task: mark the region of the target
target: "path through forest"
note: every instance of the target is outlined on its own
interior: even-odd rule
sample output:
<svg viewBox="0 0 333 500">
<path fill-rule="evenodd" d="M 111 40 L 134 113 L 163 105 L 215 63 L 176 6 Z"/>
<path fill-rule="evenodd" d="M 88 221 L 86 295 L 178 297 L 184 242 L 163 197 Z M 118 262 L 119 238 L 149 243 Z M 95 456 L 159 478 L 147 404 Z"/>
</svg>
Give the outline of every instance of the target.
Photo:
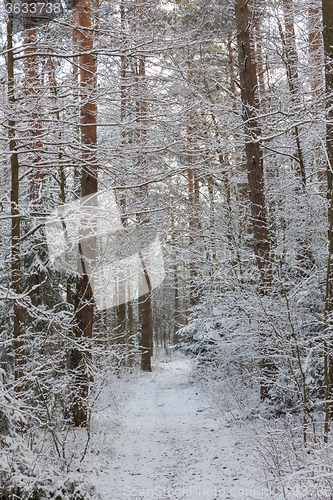
<svg viewBox="0 0 333 500">
<path fill-rule="evenodd" d="M 251 455 L 244 445 L 244 438 L 237 437 L 237 430 L 229 427 L 227 421 L 215 415 L 207 398 L 191 379 L 191 362 L 186 357 L 158 359 L 152 373 L 141 373 L 116 381 L 116 390 L 121 396 L 122 403 L 117 422 L 107 411 L 99 411 L 93 422 L 93 441 L 96 445 L 88 459 L 91 472 L 90 479 L 97 488 L 104 500 L 160 498 L 168 499 L 185 498 L 199 499 L 262 498 L 262 488 L 255 479 L 258 479 Z"/>
</svg>

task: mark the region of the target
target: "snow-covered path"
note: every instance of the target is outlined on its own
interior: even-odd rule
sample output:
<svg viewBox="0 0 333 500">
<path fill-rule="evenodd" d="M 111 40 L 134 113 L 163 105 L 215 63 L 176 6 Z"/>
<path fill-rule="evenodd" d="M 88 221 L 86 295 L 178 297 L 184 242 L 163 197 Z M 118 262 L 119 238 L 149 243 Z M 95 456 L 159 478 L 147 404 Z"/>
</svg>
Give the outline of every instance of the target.
<svg viewBox="0 0 333 500">
<path fill-rule="evenodd" d="M 155 498 L 173 499 L 178 498 L 188 498 L 197 499 L 262 498 L 262 492 L 255 480 L 255 470 L 251 466 L 251 458 L 246 453 L 241 441 L 237 441 L 234 433 L 221 418 L 214 416 L 204 395 L 191 380 L 191 364 L 188 359 L 179 358 L 160 361 L 151 373 L 142 373 L 125 381 L 121 380 L 117 381 L 117 391 L 121 391 L 123 404 L 117 426 L 104 410 L 93 423 L 94 441 L 99 434 L 99 450 L 95 449 L 88 459 L 91 472 L 90 478 L 104 500 Z"/>
</svg>

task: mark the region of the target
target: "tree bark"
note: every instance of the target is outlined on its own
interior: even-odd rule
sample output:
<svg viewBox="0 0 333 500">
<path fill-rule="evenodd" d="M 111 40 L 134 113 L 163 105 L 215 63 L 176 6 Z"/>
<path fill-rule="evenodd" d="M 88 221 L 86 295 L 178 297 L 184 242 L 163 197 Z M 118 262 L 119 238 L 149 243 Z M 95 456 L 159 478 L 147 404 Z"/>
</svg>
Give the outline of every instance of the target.
<svg viewBox="0 0 333 500">
<path fill-rule="evenodd" d="M 289 84 L 291 88 L 291 92 L 296 95 L 299 90 L 300 85 L 298 71 L 298 57 L 297 53 L 295 32 L 294 21 L 294 9 L 292 0 L 283 0 L 284 26 L 285 24 L 285 50 L 286 62 L 288 77 Z"/>
<path fill-rule="evenodd" d="M 175 224 L 175 220 L 174 216 L 171 216 L 171 228 L 172 232 L 171 235 L 172 247 L 174 254 L 173 275 L 174 299 L 174 303 L 173 326 L 173 345 L 177 345 L 179 341 L 179 337 L 178 333 L 179 327 L 179 291 L 178 274 L 177 257 L 175 249 L 175 235 L 176 229 Z"/>
<path fill-rule="evenodd" d="M 264 66 L 262 50 L 261 23 L 260 14 L 256 0 L 252 0 L 251 4 L 252 20 L 252 28 L 250 31 L 250 40 L 251 54 L 254 62 L 255 61 L 257 70 L 258 86 L 260 101 L 260 105 L 261 109 L 264 113 L 266 112 L 265 93 Z"/>
<path fill-rule="evenodd" d="M 311 0 L 308 9 L 308 31 L 309 53 L 311 65 L 311 89 L 313 93 L 317 95 L 320 91 L 320 88 L 323 87 L 323 59 L 322 55 L 323 51 L 322 25 L 321 21 L 320 4 L 318 0 Z"/>
<path fill-rule="evenodd" d="M 326 115 L 326 132 L 327 168 L 327 187 L 328 209 L 328 258 L 326 288 L 325 315 L 325 323 L 329 322 L 329 318 L 333 309 L 333 194 L 332 190 L 333 170 L 333 10 L 330 0 L 322 0 L 323 39 L 325 56 L 325 85 L 326 97 L 325 101 Z M 325 396 L 325 427 L 324 438 L 327 443 L 328 438 L 329 426 L 328 421 L 332 411 L 333 360 L 330 354 L 331 350 L 331 345 L 327 345 L 325 340 L 324 347 L 324 360 L 325 382 L 326 387 Z"/>
<path fill-rule="evenodd" d="M 262 152 L 260 146 L 260 139 L 261 131 L 257 119 L 259 104 L 256 93 L 257 89 L 257 74 L 256 65 L 251 53 L 250 39 L 251 15 L 247 0 L 236 0 L 236 23 L 238 34 L 238 50 L 243 118 L 245 138 L 246 164 L 247 168 L 254 248 L 259 276 L 258 292 L 262 295 L 269 293 L 272 282 L 272 275 L 270 261 L 270 249 L 265 202 L 263 166 Z M 269 354 L 269 346 L 267 342 L 267 338 L 264 334 L 260 334 L 259 341 L 259 346 L 261 358 L 259 365 L 261 373 L 261 395 L 262 399 L 269 397 L 269 391 L 271 387 L 271 380 L 275 370 L 275 366 Z"/>
<path fill-rule="evenodd" d="M 323 53 L 322 22 L 321 17 L 320 0 L 310 0 L 308 8 L 308 33 L 309 55 L 311 78 L 310 80 L 311 84 L 312 98 L 315 107 L 314 111 L 317 119 L 324 109 L 324 103 L 320 96 L 324 86 L 324 76 L 323 67 L 324 69 Z M 313 145 L 314 159 L 315 167 L 318 173 L 318 178 L 321 190 L 326 190 L 326 175 L 327 171 L 320 160 L 321 142 L 317 139 L 313 139 Z"/>
<path fill-rule="evenodd" d="M 43 171 L 39 164 L 41 159 L 42 145 L 41 139 L 42 133 L 42 123 L 40 117 L 40 109 L 38 102 L 39 87 L 41 83 L 39 77 L 39 61 L 36 56 L 37 45 L 37 29 L 32 19 L 25 24 L 24 36 L 25 58 L 24 62 L 25 86 L 25 92 L 30 106 L 34 111 L 29 114 L 30 144 L 29 143 L 30 157 L 30 164 L 33 168 L 33 174 L 30 187 L 30 197 L 32 202 L 41 208 L 42 200 Z M 40 301 L 39 297 L 40 291 L 38 286 L 40 282 L 40 276 L 36 273 L 29 278 L 32 289 L 30 296 L 33 304 L 37 306 Z"/>
<path fill-rule="evenodd" d="M 141 321 L 141 345 L 142 349 L 141 360 L 141 370 L 151 372 L 151 358 L 153 354 L 153 327 L 152 320 L 151 289 L 149 276 L 145 267 L 144 259 L 141 257 L 142 263 L 146 280 L 148 285 L 149 292 L 139 298 L 139 313 Z M 145 98 L 146 88 L 146 63 L 145 56 L 139 57 L 139 81 L 141 92 L 143 97 L 139 104 L 140 124 L 141 158 L 141 170 L 144 175 L 147 171 L 147 159 L 144 149 L 147 139 L 147 103 Z M 149 224 L 149 218 L 148 213 L 144 211 L 148 201 L 148 185 L 144 185 L 141 190 L 141 198 L 143 205 L 142 214 L 139 221 L 143 224 Z M 143 1 L 140 7 L 140 22 L 142 26 L 145 22 L 145 2 Z"/>
<path fill-rule="evenodd" d="M 195 205 L 195 180 L 194 171 L 192 167 L 193 159 L 191 152 L 189 152 L 187 156 L 187 162 L 189 166 L 188 171 L 188 189 L 189 211 L 189 230 L 190 234 L 189 238 L 190 250 L 190 305 L 192 306 L 197 303 L 195 280 L 197 274 L 195 254 L 196 230 Z M 191 126 L 188 126 L 187 132 L 188 136 L 188 140 L 189 148 L 191 148 L 192 136 L 193 131 Z"/>
<path fill-rule="evenodd" d="M 37 34 L 37 29 L 33 22 L 29 21 L 25 26 L 24 35 L 25 57 L 24 64 L 26 94 L 32 101 L 36 95 L 36 89 L 38 92 L 38 85 L 39 81 L 38 76 L 38 61 L 34 53 L 36 52 Z M 34 167 L 33 182 L 31 188 L 31 199 L 38 201 L 40 193 L 41 185 L 43 181 L 43 176 L 42 169 L 37 165 L 40 162 L 42 145 L 41 140 L 42 128 L 40 119 L 38 119 L 38 112 L 33 112 L 31 116 L 30 135 L 31 139 L 30 144 L 30 149 L 33 156 L 32 161 Z M 33 104 L 32 108 L 38 109 L 37 100 Z"/>
<path fill-rule="evenodd" d="M 264 73 L 265 72 L 262 45 L 261 21 L 260 17 L 258 15 L 256 25 L 256 48 L 257 62 L 258 60 L 257 66 L 257 70 L 259 86 L 260 98 L 260 105 L 263 113 L 266 113 L 266 93 Z"/>
<path fill-rule="evenodd" d="M 327 180 L 328 185 L 327 187 L 328 191 L 327 196 L 330 201 L 332 194 L 333 166 L 333 12 L 332 5 L 330 0 L 322 0 L 323 32 L 323 37 L 325 56 L 325 78 L 326 100 L 326 117 L 327 121 L 326 130 L 326 144 L 328 157 Z"/>
<path fill-rule="evenodd" d="M 285 34 L 282 38 L 285 49 L 285 61 L 287 73 L 287 79 L 293 103 L 296 104 L 300 102 L 300 84 L 298 70 L 298 58 L 294 22 L 294 11 L 293 0 L 283 0 L 284 21 L 285 27 Z M 295 125 L 293 129 L 296 145 L 298 161 L 298 172 L 301 178 L 304 189 L 306 185 L 305 165 L 300 140 L 300 133 L 298 125 Z"/>
<path fill-rule="evenodd" d="M 332 199 L 333 193 L 332 189 L 333 169 L 333 12 L 330 0 L 322 0 L 323 32 L 323 37 L 325 56 L 325 85 L 326 97 L 325 101 L 326 115 L 326 131 L 327 167 L 327 197 L 329 205 L 328 214 L 329 232 L 328 230 L 329 246 L 329 250 L 333 249 L 333 241 L 332 222 L 333 218 L 332 207 Z M 328 273 L 329 277 L 328 290 L 328 311 L 333 311 L 333 257 L 330 252 L 329 259 L 329 269 Z"/>
<path fill-rule="evenodd" d="M 189 226 L 190 262 L 189 266 L 190 270 L 190 305 L 193 306 L 197 304 L 199 299 L 196 281 L 198 272 L 197 265 L 196 249 L 197 237 L 197 219 L 196 215 L 199 198 L 199 185 L 193 165 L 195 162 L 195 157 L 193 153 L 194 131 L 193 123 L 194 119 L 191 103 L 191 96 L 190 94 L 189 103 L 190 109 L 187 126 L 187 143 L 188 185 L 189 217 Z M 189 73 L 188 82 L 191 87 L 193 81 L 193 71 L 192 64 L 189 62 Z"/>
<path fill-rule="evenodd" d="M 15 385 L 15 389 L 18 393 L 24 388 L 20 381 L 24 375 L 24 353 L 22 352 L 24 345 L 22 338 L 24 332 L 23 317 L 23 309 L 20 304 L 21 284 L 21 266 L 20 243 L 20 222 L 19 199 L 19 164 L 15 136 L 15 121 L 11 118 L 8 124 L 8 129 L 11 169 L 11 245 L 12 257 L 11 261 L 12 285 L 16 296 L 14 299 L 14 347 L 15 357 L 14 361 Z M 8 99 L 12 109 L 11 112 L 13 115 L 13 107 L 15 103 L 14 86 L 14 62 L 12 32 L 12 26 L 9 21 L 7 24 L 7 48 L 8 52 L 7 61 L 8 91 Z"/>
<path fill-rule="evenodd" d="M 83 197 L 97 193 L 97 159 L 96 155 L 97 137 L 96 117 L 97 113 L 96 95 L 97 85 L 97 68 L 96 57 L 92 54 L 93 46 L 93 33 L 92 6 L 89 0 L 79 0 L 76 6 L 76 17 L 78 25 L 77 32 L 77 42 L 79 50 L 81 113 L 81 142 L 83 150 L 82 158 L 83 166 L 81 176 L 81 196 Z M 73 421 L 76 426 L 86 426 L 88 421 L 88 413 L 86 402 L 89 390 L 89 383 L 91 379 L 87 371 L 87 363 L 91 357 L 90 346 L 86 340 L 81 350 L 76 348 L 71 351 L 69 366 L 74 371 L 75 385 L 75 395 L 72 407 Z M 93 295 L 80 245 L 79 250 L 83 273 L 77 287 L 75 300 L 76 322 L 75 334 L 77 338 L 91 339 L 93 331 Z M 86 236 L 81 233 L 81 237 Z"/>
<path fill-rule="evenodd" d="M 259 105 L 256 93 L 258 87 L 256 65 L 251 54 L 250 39 L 250 31 L 251 14 L 246 0 L 236 0 L 236 23 L 238 34 L 238 52 L 240 73 L 241 93 L 243 108 L 243 118 L 245 138 L 246 164 L 247 168 L 254 246 L 256 262 L 260 277 L 259 286 L 260 293 L 266 294 L 270 288 L 272 278 L 270 262 L 270 249 L 265 202 L 263 166 L 263 160 L 259 140 L 261 132 L 256 115 L 257 115 Z"/>
<path fill-rule="evenodd" d="M 127 141 L 126 132 L 126 127 L 125 123 L 126 119 L 126 107 L 127 101 L 126 82 L 127 58 L 125 54 L 121 54 L 120 81 L 121 79 L 120 88 L 120 108 L 122 146 L 124 147 Z M 117 338 L 119 344 L 125 341 L 126 319 L 126 303 L 122 303 L 117 306 Z M 119 192 L 119 201 L 118 201 L 120 209 L 122 226 L 125 226 L 126 222 L 125 212 L 126 210 L 126 199 L 125 190 L 120 190 Z M 125 9 L 123 0 L 120 2 L 120 12 L 122 33 L 124 32 L 125 22 Z M 119 284 L 120 289 L 119 292 L 119 296 L 125 296 L 125 283 L 121 282 Z M 120 183 L 123 183 L 122 178 Z"/>
</svg>

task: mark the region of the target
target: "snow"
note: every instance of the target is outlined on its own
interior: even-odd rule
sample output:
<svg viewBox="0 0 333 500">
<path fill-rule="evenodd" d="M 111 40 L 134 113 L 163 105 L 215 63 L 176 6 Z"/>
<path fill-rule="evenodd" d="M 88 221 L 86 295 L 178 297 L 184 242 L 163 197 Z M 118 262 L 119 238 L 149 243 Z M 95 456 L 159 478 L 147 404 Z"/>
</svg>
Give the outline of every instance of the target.
<svg viewBox="0 0 333 500">
<path fill-rule="evenodd" d="M 208 398 L 192 379 L 193 364 L 190 359 L 178 354 L 169 358 L 165 356 L 156 359 L 151 373 L 136 372 L 124 378 L 118 378 L 112 388 L 120 397 L 122 404 L 116 416 L 114 409 L 105 407 L 106 394 L 102 395 L 99 402 L 100 410 L 95 412 L 92 421 L 91 449 L 84 461 L 84 469 L 90 471 L 89 479 L 96 488 L 103 500 L 158 498 L 172 499 L 177 498 L 226 498 L 264 498 L 259 477 L 254 465 L 254 458 L 247 448 L 246 435 L 242 435 L 239 428 L 231 426 L 226 419 L 215 413 Z"/>
</svg>

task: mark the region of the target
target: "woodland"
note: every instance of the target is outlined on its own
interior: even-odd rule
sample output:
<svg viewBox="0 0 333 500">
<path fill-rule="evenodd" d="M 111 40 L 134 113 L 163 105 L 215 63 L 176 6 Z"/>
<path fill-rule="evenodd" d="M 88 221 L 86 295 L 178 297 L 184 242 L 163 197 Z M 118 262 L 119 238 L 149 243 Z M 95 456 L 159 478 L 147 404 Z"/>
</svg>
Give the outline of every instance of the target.
<svg viewBox="0 0 333 500">
<path fill-rule="evenodd" d="M 264 470 L 280 484 L 315 485 L 311 496 L 300 488 L 298 498 L 333 498 L 332 414 L 333 410 L 333 0 L 86 0 L 42 2 L 13 0 L 1 5 L 0 118 L 0 499 L 59 500 L 89 500 L 98 494 L 71 484 L 57 491 L 52 478 L 45 482 L 34 463 L 45 464 L 51 455 L 54 477 L 69 477 L 74 463 L 69 452 L 77 432 L 87 437 L 80 458 L 83 464 L 89 449 L 91 421 L 95 404 L 106 386 L 128 373 L 151 373 L 158 353 L 190 356 L 197 380 L 238 426 L 254 425 L 252 441 L 262 443 L 257 452 Z M 151 244 L 151 236 L 141 239 L 135 250 L 120 245 L 114 252 L 119 261 L 134 252 L 140 256 L 146 288 L 138 286 L 134 295 L 116 287 L 125 297 L 98 308 L 89 269 L 98 245 L 93 234 L 85 254 L 81 245 L 85 236 L 80 218 L 71 220 L 81 235 L 64 266 L 53 258 L 48 239 L 48 225 L 53 215 L 90 199 L 94 210 L 99 193 L 110 193 L 104 215 L 113 233 L 108 211 L 116 206 L 118 221 L 113 229 L 121 234 L 157 235 L 159 265 L 164 267 L 164 278 L 155 286 L 148 255 L 137 248 Z M 63 218 L 59 232 L 68 230 Z M 50 9 L 38 17 L 36 9 Z"/>
</svg>

